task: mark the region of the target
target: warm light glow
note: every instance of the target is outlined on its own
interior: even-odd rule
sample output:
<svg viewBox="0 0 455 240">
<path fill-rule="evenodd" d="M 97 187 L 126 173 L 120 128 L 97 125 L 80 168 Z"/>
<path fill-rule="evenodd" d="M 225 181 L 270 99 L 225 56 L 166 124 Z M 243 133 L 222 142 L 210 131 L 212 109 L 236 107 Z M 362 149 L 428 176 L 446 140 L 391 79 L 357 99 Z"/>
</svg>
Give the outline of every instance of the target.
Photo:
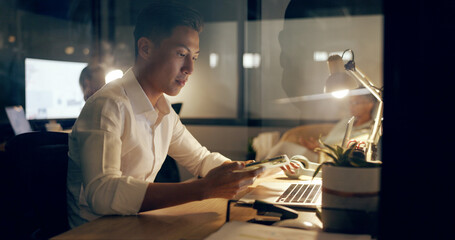
<svg viewBox="0 0 455 240">
<path fill-rule="evenodd" d="M 314 52 L 313 56 L 313 60 L 317 62 L 326 61 L 327 61 L 328 57 L 328 53 L 324 51 L 318 51 Z"/>
<path fill-rule="evenodd" d="M 8 38 L 8 42 L 13 43 L 16 41 L 16 37 L 12 35 L 11 34 Z"/>
<path fill-rule="evenodd" d="M 346 53 L 345 51 L 343 56 L 343 52 L 344 51 L 336 51 L 338 52 L 333 52 L 329 53 L 329 56 L 336 55 L 342 56 L 342 59 L 345 61 L 352 60 L 352 53 L 348 51 Z"/>
<path fill-rule="evenodd" d="M 327 55 L 331 56 L 336 55 L 342 56 L 343 52 L 344 51 L 337 51 L 335 52 L 331 52 Z M 344 58 L 343 59 L 344 61 Z"/>
<path fill-rule="evenodd" d="M 352 52 L 348 51 L 346 52 L 345 52 L 343 56 L 343 60 L 348 61 L 348 60 L 352 60 Z"/>
<path fill-rule="evenodd" d="M 335 98 L 342 98 L 348 95 L 349 91 L 348 89 L 342 89 L 344 90 L 335 91 L 331 93 Z"/>
<path fill-rule="evenodd" d="M 312 223 L 308 222 L 304 221 L 306 222 L 303 222 L 304 225 L 308 227 L 312 227 L 314 225 Z"/>
<path fill-rule="evenodd" d="M 84 55 L 88 55 L 90 52 L 89 48 L 84 48 L 82 51 Z"/>
<path fill-rule="evenodd" d="M 74 47 L 73 46 L 69 46 L 65 48 L 65 53 L 68 55 L 72 55 L 74 52 Z"/>
<path fill-rule="evenodd" d="M 257 68 L 260 66 L 261 58 L 260 54 L 256 53 L 244 53 L 243 56 L 243 67 L 246 68 Z"/>
<path fill-rule="evenodd" d="M 218 54 L 214 53 L 211 53 L 209 56 L 209 64 L 211 68 L 215 68 L 218 64 L 219 57 Z"/>
<path fill-rule="evenodd" d="M 123 76 L 123 72 L 122 70 L 116 69 L 117 70 L 113 70 L 108 73 L 107 73 L 105 78 L 106 84 L 112 81 L 122 77 Z"/>
<path fill-rule="evenodd" d="M 350 52 L 346 52 L 345 51 L 344 56 L 342 51 L 331 52 L 329 53 L 325 51 L 315 51 L 313 54 L 313 59 L 316 63 L 317 62 L 327 61 L 329 56 L 336 55 L 343 56 L 342 60 L 347 61 L 352 60 L 352 53 Z"/>
</svg>

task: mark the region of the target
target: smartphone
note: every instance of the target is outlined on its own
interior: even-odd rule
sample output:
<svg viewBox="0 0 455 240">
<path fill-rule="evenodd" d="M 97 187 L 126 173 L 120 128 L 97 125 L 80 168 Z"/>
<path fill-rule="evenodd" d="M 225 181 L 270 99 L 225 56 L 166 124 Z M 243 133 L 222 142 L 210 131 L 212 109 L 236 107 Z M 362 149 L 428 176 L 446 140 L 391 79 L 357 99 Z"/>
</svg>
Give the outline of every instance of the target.
<svg viewBox="0 0 455 240">
<path fill-rule="evenodd" d="M 250 171 L 263 167 L 266 169 L 269 169 L 284 166 L 290 163 L 290 161 L 287 155 L 282 155 L 275 157 L 256 162 L 250 163 L 246 165 L 244 169 L 238 170 L 233 171 L 235 172 L 239 172 Z"/>
</svg>

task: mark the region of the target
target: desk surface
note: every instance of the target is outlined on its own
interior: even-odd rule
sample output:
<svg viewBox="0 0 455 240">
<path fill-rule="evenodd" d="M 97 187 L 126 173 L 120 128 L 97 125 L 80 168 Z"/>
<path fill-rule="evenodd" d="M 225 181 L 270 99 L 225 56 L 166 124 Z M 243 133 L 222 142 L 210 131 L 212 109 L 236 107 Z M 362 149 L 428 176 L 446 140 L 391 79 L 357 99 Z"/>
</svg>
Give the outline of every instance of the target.
<svg viewBox="0 0 455 240">
<path fill-rule="evenodd" d="M 134 216 L 105 216 L 52 238 L 61 240 L 66 239 L 203 239 L 219 229 L 225 222 L 228 201 L 225 199 L 207 199 L 209 200 L 198 201 L 168 208 L 145 212 Z M 232 206 L 230 213 L 230 220 L 246 221 L 256 216 L 256 210 L 245 207 L 236 207 Z M 322 224 L 313 212 L 303 212 L 305 218 L 320 225 Z M 288 179 L 283 175 L 277 175 L 272 178 L 277 181 L 294 181 Z M 268 177 L 256 182 L 253 187 L 264 180 L 269 180 L 273 177 Z"/>
</svg>

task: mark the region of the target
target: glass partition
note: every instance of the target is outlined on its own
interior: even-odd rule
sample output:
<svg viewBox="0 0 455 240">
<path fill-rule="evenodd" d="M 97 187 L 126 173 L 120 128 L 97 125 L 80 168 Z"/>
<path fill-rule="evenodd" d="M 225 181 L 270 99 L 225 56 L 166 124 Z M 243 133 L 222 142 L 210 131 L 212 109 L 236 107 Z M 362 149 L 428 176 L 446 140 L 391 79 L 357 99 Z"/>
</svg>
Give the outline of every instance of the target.
<svg viewBox="0 0 455 240">
<path fill-rule="evenodd" d="M 261 31 L 261 51 L 260 86 L 250 88 L 248 92 L 249 98 L 261 100 L 255 102 L 255 106 L 250 106 L 250 116 L 254 118 L 330 120 L 337 119 L 345 115 L 345 101 L 335 98 L 330 94 L 323 93 L 325 82 L 329 75 L 327 60 L 328 56 L 335 54 L 341 55 L 346 48 L 354 50 L 356 63 L 378 86 L 382 86 L 382 15 L 372 15 L 370 16 L 331 17 L 282 20 L 267 20 L 249 23 L 253 28 L 258 27 Z"/>
<path fill-rule="evenodd" d="M 183 102 L 181 117 L 185 123 L 201 125 L 229 125 L 259 127 L 291 127 L 307 123 L 324 122 L 334 122 L 349 115 L 348 98 L 336 99 L 323 91 L 329 73 L 326 61 L 331 54 L 342 53 L 346 48 L 354 51 L 357 65 L 376 85 L 382 86 L 383 17 L 380 0 L 358 1 L 320 1 L 226 0 L 199 0 L 195 1 L 181 1 L 200 11 L 205 20 L 205 29 L 200 35 L 200 57 L 187 85 L 177 97 L 169 97 L 172 103 Z M 130 1 L 125 0 L 61 1 L 57 4 L 50 1 L 28 1 L 10 0 L 1 2 L 0 63 L 1 107 L 12 105 L 25 105 L 25 58 L 88 63 L 101 63 L 108 71 L 118 69 L 124 72 L 134 64 L 134 45 L 133 32 L 135 20 L 140 10 L 152 0 Z M 0 115 L 0 123 L 8 123 L 3 110 Z"/>
<path fill-rule="evenodd" d="M 302 121 L 333 121 L 350 115 L 346 99 L 336 99 L 330 94 L 324 93 L 325 82 L 329 75 L 327 60 L 330 55 L 337 54 L 341 55 L 346 48 L 354 51 L 356 64 L 376 85 L 382 87 L 382 60 L 383 18 L 378 3 L 367 3 L 363 6 L 338 6 L 334 1 L 333 6 L 301 1 L 283 1 L 279 3 L 265 0 L 261 4 L 264 18 L 254 21 L 249 21 L 247 29 L 255 29 L 259 34 L 254 35 L 254 39 L 249 39 L 246 44 L 247 48 L 251 46 L 261 55 L 261 65 L 254 77 L 248 76 L 245 80 L 250 87 L 246 93 L 248 101 L 249 118 L 270 119 L 292 119 Z M 369 9 L 360 12 L 352 11 L 355 7 Z M 343 59 L 348 60 L 350 56 L 345 55 Z"/>
</svg>

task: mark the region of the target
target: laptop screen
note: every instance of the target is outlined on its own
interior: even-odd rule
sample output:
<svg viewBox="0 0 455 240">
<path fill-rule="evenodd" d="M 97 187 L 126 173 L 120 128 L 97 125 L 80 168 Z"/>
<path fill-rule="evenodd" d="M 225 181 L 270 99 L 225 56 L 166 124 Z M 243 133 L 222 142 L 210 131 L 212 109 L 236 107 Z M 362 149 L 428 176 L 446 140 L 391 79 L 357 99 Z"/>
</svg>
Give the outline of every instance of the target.
<svg viewBox="0 0 455 240">
<path fill-rule="evenodd" d="M 31 132 L 32 130 L 30 124 L 26 118 L 22 106 L 8 106 L 10 107 L 5 107 L 5 109 L 7 116 L 15 134 L 16 135 L 18 135 L 27 132 Z"/>
</svg>

